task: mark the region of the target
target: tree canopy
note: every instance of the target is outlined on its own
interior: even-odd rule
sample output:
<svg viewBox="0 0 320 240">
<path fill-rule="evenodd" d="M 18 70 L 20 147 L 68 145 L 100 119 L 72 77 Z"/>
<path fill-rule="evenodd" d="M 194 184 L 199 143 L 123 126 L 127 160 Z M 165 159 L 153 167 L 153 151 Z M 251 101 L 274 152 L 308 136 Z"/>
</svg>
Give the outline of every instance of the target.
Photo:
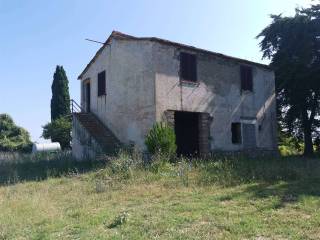
<svg viewBox="0 0 320 240">
<path fill-rule="evenodd" d="M 70 100 L 69 89 L 68 84 L 69 84 L 67 76 L 63 66 L 57 66 L 53 77 L 52 88 L 51 86 L 52 91 L 51 108 L 51 119 L 52 121 L 61 117 L 63 117 L 70 114 Z"/>
<path fill-rule="evenodd" d="M 314 5 L 309 8 L 304 8 L 296 9 L 296 14 L 291 17 L 284 17 L 281 15 L 271 15 L 272 23 L 264 29 L 256 38 L 262 38 L 260 45 L 263 54 L 263 58 L 267 58 L 271 60 L 271 65 L 275 72 L 278 112 L 278 116 L 281 129 L 288 134 L 292 134 L 299 139 L 304 139 L 304 155 L 312 155 L 313 151 L 313 140 L 318 133 L 317 129 L 319 125 L 319 115 L 320 111 L 319 107 L 320 95 L 320 4 Z"/>
<path fill-rule="evenodd" d="M 29 133 L 24 129 L 16 125 L 11 117 L 7 114 L 0 114 L 0 151 L 23 151 L 23 152 L 31 150 L 31 146 L 32 144 L 31 142 Z"/>
</svg>

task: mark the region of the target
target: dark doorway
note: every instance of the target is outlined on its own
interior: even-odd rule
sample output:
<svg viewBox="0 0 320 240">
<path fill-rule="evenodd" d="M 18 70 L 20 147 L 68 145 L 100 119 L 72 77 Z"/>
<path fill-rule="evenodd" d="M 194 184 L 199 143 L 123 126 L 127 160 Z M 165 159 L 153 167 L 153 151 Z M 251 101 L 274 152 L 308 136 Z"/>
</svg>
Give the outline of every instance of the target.
<svg viewBox="0 0 320 240">
<path fill-rule="evenodd" d="M 184 156 L 191 156 L 198 155 L 199 153 L 199 113 L 189 112 L 176 111 L 174 114 L 174 122 L 176 138 L 177 150 L 177 155 L 179 156 L 183 155 Z"/>
<path fill-rule="evenodd" d="M 89 82 L 85 84 L 86 94 L 85 93 L 86 98 L 85 96 L 86 104 L 86 112 L 90 112 L 90 104 L 91 98 L 90 94 L 91 96 L 90 91 L 91 93 L 90 86 L 90 82 Z"/>
</svg>

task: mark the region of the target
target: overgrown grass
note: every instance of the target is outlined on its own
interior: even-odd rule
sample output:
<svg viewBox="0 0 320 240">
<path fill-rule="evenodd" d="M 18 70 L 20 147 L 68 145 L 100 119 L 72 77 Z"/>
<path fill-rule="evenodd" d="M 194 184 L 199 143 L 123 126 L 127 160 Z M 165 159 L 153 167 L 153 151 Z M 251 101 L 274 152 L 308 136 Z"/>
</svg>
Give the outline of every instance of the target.
<svg viewBox="0 0 320 240">
<path fill-rule="evenodd" d="M 260 182 L 265 182 L 272 183 L 278 181 L 294 181 L 303 180 L 311 178 L 318 178 L 320 171 L 320 159 L 310 159 L 299 157 L 259 158 L 256 159 L 252 158 L 234 158 L 230 157 L 228 158 L 222 158 L 214 161 L 200 162 L 197 164 L 200 169 L 201 181 L 205 184 L 218 184 L 227 186 L 230 185 L 234 185 L 243 183 Z"/>
<path fill-rule="evenodd" d="M 0 185 L 11 184 L 27 181 L 36 181 L 43 180 L 48 178 L 64 176 L 72 174 L 83 173 L 105 165 L 105 163 L 96 161 L 84 161 L 80 162 L 73 159 L 70 152 L 59 152 L 57 153 L 51 153 L 29 154 L 7 153 L 0 153 Z"/>
<path fill-rule="evenodd" d="M 222 157 L 204 160 L 176 159 L 172 162 L 166 157 L 158 155 L 150 159 L 143 158 L 139 153 L 127 154 L 123 152 L 116 157 L 106 157 L 105 162 L 86 169 L 85 173 L 62 171 L 58 174 L 48 175 L 40 181 L 36 177 L 0 187 L 0 239 L 320 239 L 320 161 L 316 159 L 307 159 L 296 157 L 274 159 L 270 158 L 257 159 Z"/>
</svg>

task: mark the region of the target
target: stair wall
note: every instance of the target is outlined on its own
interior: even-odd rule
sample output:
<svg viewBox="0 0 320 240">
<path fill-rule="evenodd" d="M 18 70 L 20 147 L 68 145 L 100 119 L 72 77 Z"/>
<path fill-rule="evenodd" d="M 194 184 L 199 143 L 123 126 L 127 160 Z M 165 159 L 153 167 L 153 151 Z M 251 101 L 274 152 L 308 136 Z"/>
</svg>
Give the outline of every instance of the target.
<svg viewBox="0 0 320 240">
<path fill-rule="evenodd" d="M 72 140 L 72 153 L 74 157 L 78 160 L 85 160 L 96 159 L 98 155 L 99 155 L 103 154 L 103 150 L 97 142 L 81 124 L 75 115 L 74 117 L 73 115 Z"/>
</svg>

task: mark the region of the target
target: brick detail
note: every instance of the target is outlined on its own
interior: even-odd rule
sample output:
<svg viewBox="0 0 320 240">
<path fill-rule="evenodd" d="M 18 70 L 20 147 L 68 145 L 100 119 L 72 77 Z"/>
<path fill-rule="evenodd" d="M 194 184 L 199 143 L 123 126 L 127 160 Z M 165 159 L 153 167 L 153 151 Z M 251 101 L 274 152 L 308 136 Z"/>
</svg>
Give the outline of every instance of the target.
<svg viewBox="0 0 320 240">
<path fill-rule="evenodd" d="M 199 131 L 199 149 L 200 155 L 206 155 L 210 154 L 210 125 L 212 120 L 209 113 L 199 113 L 199 127 L 198 125 Z M 174 117 L 175 111 L 173 110 L 168 110 L 164 112 L 164 119 L 168 124 L 170 126 L 174 128 Z"/>
<path fill-rule="evenodd" d="M 164 112 L 164 121 L 166 121 L 169 126 L 173 128 L 174 128 L 174 120 L 175 122 L 174 118 L 175 112 L 174 110 L 168 110 Z"/>
</svg>

